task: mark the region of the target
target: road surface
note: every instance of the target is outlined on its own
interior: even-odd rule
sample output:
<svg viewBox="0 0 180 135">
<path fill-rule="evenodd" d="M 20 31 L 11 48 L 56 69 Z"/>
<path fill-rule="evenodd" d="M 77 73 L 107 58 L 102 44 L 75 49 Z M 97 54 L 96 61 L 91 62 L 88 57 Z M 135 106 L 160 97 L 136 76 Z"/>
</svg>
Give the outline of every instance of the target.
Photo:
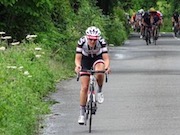
<svg viewBox="0 0 180 135">
<path fill-rule="evenodd" d="M 136 34 L 132 34 L 131 38 L 126 41 L 122 47 L 110 47 L 111 65 L 112 72 L 109 76 L 109 81 L 105 84 L 103 88 L 105 99 L 103 104 L 98 105 L 98 109 L 96 114 L 93 118 L 92 133 L 94 135 L 180 135 L 180 42 L 178 38 L 174 38 L 171 33 L 167 34 L 163 34 L 158 40 L 156 45 L 150 44 L 152 45 L 147 46 L 144 40 L 140 39 Z M 57 92 L 50 95 L 51 99 L 58 102 L 51 107 L 52 113 L 45 116 L 45 119 L 42 126 L 43 127 L 40 131 L 40 135 L 89 135 L 88 130 L 88 126 L 80 126 L 77 122 L 79 114 L 79 90 L 80 86 L 75 77 L 57 84 Z"/>
</svg>

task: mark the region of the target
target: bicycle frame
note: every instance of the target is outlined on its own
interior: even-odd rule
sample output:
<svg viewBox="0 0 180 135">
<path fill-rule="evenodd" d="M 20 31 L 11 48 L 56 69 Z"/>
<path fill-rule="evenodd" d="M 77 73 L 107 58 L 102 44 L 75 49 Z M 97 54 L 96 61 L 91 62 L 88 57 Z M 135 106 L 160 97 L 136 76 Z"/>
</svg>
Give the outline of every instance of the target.
<svg viewBox="0 0 180 135">
<path fill-rule="evenodd" d="M 93 114 L 94 116 L 97 110 L 97 106 L 96 101 L 97 103 L 96 99 L 95 88 L 96 79 L 95 74 L 100 73 L 102 73 L 106 75 L 106 79 L 105 81 L 107 82 L 107 74 L 104 72 L 106 71 L 102 71 L 88 70 L 84 70 L 81 72 L 87 72 L 91 75 L 90 76 L 89 91 L 87 99 L 86 107 L 85 118 L 85 125 L 87 124 L 88 118 L 89 120 L 89 133 L 91 133 L 92 117 Z M 79 79 L 79 74 L 77 80 L 78 81 Z"/>
</svg>

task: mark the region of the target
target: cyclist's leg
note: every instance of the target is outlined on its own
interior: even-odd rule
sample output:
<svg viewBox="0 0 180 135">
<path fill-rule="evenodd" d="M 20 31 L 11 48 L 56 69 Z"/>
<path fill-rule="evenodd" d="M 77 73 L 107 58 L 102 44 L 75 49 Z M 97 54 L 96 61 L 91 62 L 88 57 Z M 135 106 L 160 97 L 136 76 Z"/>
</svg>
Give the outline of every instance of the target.
<svg viewBox="0 0 180 135">
<path fill-rule="evenodd" d="M 80 115 L 78 121 L 79 124 L 84 124 L 85 120 L 85 110 L 87 98 L 87 94 L 89 86 L 89 83 L 90 77 L 89 73 L 85 72 L 80 72 L 80 77 L 81 75 L 80 80 L 81 85 L 80 94 Z M 81 66 L 82 66 L 82 70 L 92 69 L 91 68 L 93 64 L 93 61 L 87 57 L 84 57 L 83 55 Z"/>
<path fill-rule="evenodd" d="M 139 26 L 140 24 L 140 38 L 143 38 L 143 25 L 141 21 L 140 22 Z"/>
<path fill-rule="evenodd" d="M 145 35 L 145 27 L 143 23 L 141 27 L 142 27 L 141 31 L 142 29 L 142 35 L 144 39 Z"/>
<path fill-rule="evenodd" d="M 105 69 L 104 61 L 101 59 L 98 60 L 94 63 L 93 68 L 98 71 L 106 70 Z M 99 87 L 98 91 L 101 92 L 101 90 L 104 80 L 104 74 L 102 73 L 98 73 L 97 75 L 96 73 L 97 82 Z"/>
<path fill-rule="evenodd" d="M 85 106 L 86 105 L 87 95 L 89 84 L 89 79 L 90 81 L 89 77 L 90 79 L 89 75 L 82 75 L 80 78 L 81 83 L 80 98 L 80 106 Z"/>
<path fill-rule="evenodd" d="M 102 88 L 104 80 L 104 74 L 103 73 L 100 73 L 96 74 L 96 81 L 97 79 L 98 88 L 97 93 L 98 91 L 97 96 L 97 100 L 100 104 L 101 103 L 104 101 L 104 97 L 102 92 Z M 100 59 L 96 61 L 93 66 L 95 70 L 100 71 L 105 70 L 105 68 L 104 61 L 101 59 Z"/>
<path fill-rule="evenodd" d="M 176 21 L 174 24 L 174 33 L 176 37 L 177 35 L 178 27 L 178 23 Z"/>
<path fill-rule="evenodd" d="M 81 83 L 80 98 L 80 115 L 78 121 L 79 124 L 84 124 L 85 122 L 85 110 L 87 98 L 87 94 L 89 85 L 89 75 L 82 75 L 80 78 Z"/>
</svg>

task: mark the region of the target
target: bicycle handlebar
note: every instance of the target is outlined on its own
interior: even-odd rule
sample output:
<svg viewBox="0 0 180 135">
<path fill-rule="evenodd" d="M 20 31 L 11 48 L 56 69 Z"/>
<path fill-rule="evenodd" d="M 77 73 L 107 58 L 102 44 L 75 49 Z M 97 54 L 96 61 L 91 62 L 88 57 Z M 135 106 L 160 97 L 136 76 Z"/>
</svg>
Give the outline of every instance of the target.
<svg viewBox="0 0 180 135">
<path fill-rule="evenodd" d="M 81 70 L 77 75 L 77 81 L 79 81 L 80 73 L 81 72 L 86 72 L 90 74 L 91 75 L 93 75 L 97 73 L 101 73 L 105 74 L 106 77 L 105 82 L 107 83 L 108 82 L 108 78 L 107 75 L 106 70 L 101 70 L 103 71 L 98 70 L 100 71 L 92 70 Z"/>
</svg>

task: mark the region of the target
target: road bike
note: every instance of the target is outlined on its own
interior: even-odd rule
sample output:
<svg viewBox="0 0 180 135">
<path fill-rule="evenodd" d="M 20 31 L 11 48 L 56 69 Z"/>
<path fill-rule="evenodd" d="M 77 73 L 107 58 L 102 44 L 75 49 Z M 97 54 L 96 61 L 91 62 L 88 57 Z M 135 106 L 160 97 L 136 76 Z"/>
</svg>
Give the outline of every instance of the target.
<svg viewBox="0 0 180 135">
<path fill-rule="evenodd" d="M 105 82 L 107 82 L 107 74 L 105 72 L 107 71 L 96 71 L 92 69 L 90 70 L 83 70 L 80 72 L 86 72 L 90 74 L 90 78 L 89 89 L 87 97 L 87 99 L 85 113 L 85 125 L 87 125 L 87 121 L 89 120 L 89 133 L 91 133 L 92 121 L 92 115 L 95 115 L 97 110 L 96 92 L 95 88 L 96 80 L 95 74 L 101 73 L 105 74 Z M 78 73 L 77 80 L 78 82 L 79 80 L 80 75 Z"/>
<path fill-rule="evenodd" d="M 153 27 L 149 26 L 145 26 L 144 34 L 145 42 L 146 40 L 146 45 L 147 45 L 151 44 L 151 40 L 150 42 L 151 38 L 151 28 Z"/>
</svg>

